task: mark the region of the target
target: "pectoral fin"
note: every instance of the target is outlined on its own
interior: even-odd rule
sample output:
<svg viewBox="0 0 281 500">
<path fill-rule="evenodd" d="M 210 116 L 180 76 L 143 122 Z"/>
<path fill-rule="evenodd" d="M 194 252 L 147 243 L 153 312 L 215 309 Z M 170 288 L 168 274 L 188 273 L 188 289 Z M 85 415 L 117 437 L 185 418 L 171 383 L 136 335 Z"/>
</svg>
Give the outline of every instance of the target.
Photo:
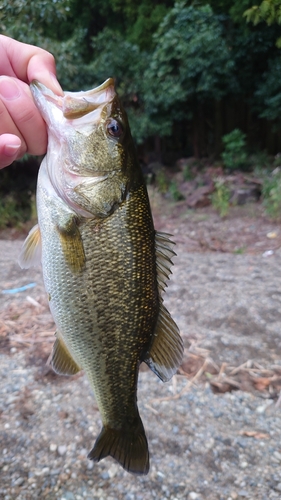
<svg viewBox="0 0 281 500">
<path fill-rule="evenodd" d="M 74 216 L 72 216 L 65 220 L 61 220 L 57 227 L 59 234 L 63 252 L 66 261 L 69 266 L 74 273 L 80 272 L 84 268 L 85 264 L 85 256 L 83 244 L 81 237 L 81 235 Z"/>
<path fill-rule="evenodd" d="M 60 334 L 57 331 L 56 334 L 57 338 L 54 344 L 51 356 L 49 362 L 53 369 L 57 374 L 64 375 L 73 375 L 79 372 L 81 369 L 77 363 L 73 359 L 67 347 L 63 341 Z"/>
<path fill-rule="evenodd" d="M 182 361 L 184 347 L 183 346 L 183 342 L 176 324 L 163 304 L 161 304 L 160 310 L 154 334 L 154 337 L 152 345 L 150 349 L 145 356 L 144 361 L 159 378 L 164 382 L 170 380 L 175 373 Z"/>
<path fill-rule="evenodd" d="M 28 235 L 23 244 L 22 249 L 19 256 L 19 261 L 18 259 L 19 264 L 22 269 L 27 269 L 33 266 L 39 265 L 41 262 L 41 255 L 42 251 L 41 240 L 41 236 L 40 229 L 37 223 L 31 230 Z"/>
</svg>

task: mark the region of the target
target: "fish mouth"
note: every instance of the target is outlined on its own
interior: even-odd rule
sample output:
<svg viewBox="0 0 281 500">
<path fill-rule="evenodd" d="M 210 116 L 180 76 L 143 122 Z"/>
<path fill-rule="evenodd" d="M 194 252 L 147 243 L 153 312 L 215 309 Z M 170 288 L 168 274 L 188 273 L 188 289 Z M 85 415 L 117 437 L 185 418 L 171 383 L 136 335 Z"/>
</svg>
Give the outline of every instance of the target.
<svg viewBox="0 0 281 500">
<path fill-rule="evenodd" d="M 110 77 L 101 85 L 91 90 L 78 92 L 65 92 L 63 96 L 58 96 L 37 80 L 31 81 L 30 88 L 35 102 L 46 122 L 50 124 L 59 118 L 69 120 L 75 120 L 84 117 L 90 113 L 92 114 L 91 119 L 92 123 L 99 120 L 102 109 L 104 105 L 112 101 L 116 94 L 114 86 L 114 80 Z M 81 125 L 86 123 L 82 120 Z"/>
</svg>

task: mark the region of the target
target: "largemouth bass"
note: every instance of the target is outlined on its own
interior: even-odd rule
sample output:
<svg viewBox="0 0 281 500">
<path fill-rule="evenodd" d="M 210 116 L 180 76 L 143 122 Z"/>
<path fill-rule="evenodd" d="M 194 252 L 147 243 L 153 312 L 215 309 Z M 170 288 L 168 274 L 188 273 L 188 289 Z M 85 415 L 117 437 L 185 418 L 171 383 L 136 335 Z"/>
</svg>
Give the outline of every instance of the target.
<svg viewBox="0 0 281 500">
<path fill-rule="evenodd" d="M 111 455 L 126 471 L 145 475 L 149 469 L 149 456 L 147 440 L 137 405 L 137 383 L 140 362 L 145 362 L 164 382 L 171 378 L 181 363 L 183 344 L 177 327 L 163 303 L 163 294 L 170 271 L 174 250 L 167 234 L 155 232 L 146 188 L 138 162 L 126 114 L 115 91 L 113 80 L 109 79 L 100 86 L 87 92 L 65 93 L 63 97 L 56 95 L 37 81 L 31 83 L 33 97 L 48 127 L 48 150 L 39 170 L 37 190 L 38 224 L 30 232 L 24 244 L 20 257 L 20 266 L 27 268 L 42 261 L 43 277 L 51 311 L 57 327 L 56 337 L 51 356 L 51 364 L 56 373 L 72 375 L 84 369 L 93 389 L 103 422 L 103 427 L 88 457 L 96 462 Z"/>
</svg>

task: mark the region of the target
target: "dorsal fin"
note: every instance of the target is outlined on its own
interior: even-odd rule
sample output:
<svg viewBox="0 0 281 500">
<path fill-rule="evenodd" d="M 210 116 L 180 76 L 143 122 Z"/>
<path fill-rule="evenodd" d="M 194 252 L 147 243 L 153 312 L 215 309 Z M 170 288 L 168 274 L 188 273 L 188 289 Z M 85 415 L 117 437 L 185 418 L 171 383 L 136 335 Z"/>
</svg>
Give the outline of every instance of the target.
<svg viewBox="0 0 281 500">
<path fill-rule="evenodd" d="M 41 240 L 41 236 L 40 229 L 37 223 L 30 231 L 24 242 L 19 256 L 19 261 L 18 259 L 19 264 L 22 269 L 27 269 L 31 267 L 36 265 L 41 264 L 41 257 L 42 249 Z"/>
<path fill-rule="evenodd" d="M 168 381 L 176 372 L 182 361 L 183 353 L 183 342 L 176 324 L 168 311 L 163 304 L 163 300 L 162 295 L 167 285 L 167 281 L 171 273 L 172 257 L 176 255 L 172 247 L 174 244 L 169 238 L 169 234 L 157 232 L 156 237 L 157 278 L 160 298 L 160 309 L 155 329 L 151 346 L 144 358 L 145 362 L 162 381 Z"/>
<path fill-rule="evenodd" d="M 155 238 L 156 248 L 157 275 L 158 286 L 160 291 L 160 296 L 165 289 L 167 285 L 167 281 L 171 273 L 171 268 L 173 264 L 172 257 L 176 255 L 172 247 L 176 244 L 169 239 L 169 234 L 161 232 L 156 232 Z"/>
<path fill-rule="evenodd" d="M 161 380 L 165 382 L 171 379 L 176 372 L 182 361 L 183 353 L 183 342 L 176 324 L 163 304 L 161 304 L 160 310 L 154 334 L 154 338 L 151 346 L 144 359 L 144 361 Z"/>
</svg>

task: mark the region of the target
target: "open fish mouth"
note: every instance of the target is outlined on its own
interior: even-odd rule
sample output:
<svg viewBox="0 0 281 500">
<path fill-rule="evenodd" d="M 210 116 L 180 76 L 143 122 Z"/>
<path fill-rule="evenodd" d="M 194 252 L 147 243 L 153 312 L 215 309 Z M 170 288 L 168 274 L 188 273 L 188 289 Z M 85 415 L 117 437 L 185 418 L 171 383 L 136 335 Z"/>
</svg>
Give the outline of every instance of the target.
<svg viewBox="0 0 281 500">
<path fill-rule="evenodd" d="M 93 135 L 98 127 L 105 122 L 110 111 L 112 103 L 117 99 L 113 79 L 109 78 L 101 85 L 88 91 L 72 92 L 65 92 L 63 96 L 56 95 L 48 88 L 35 79 L 30 86 L 35 103 L 48 127 L 48 146 L 46 163 L 51 187 L 55 190 L 58 196 L 77 213 L 81 216 L 89 217 L 92 211 L 87 209 L 83 206 L 90 201 L 84 198 L 80 191 L 93 191 L 97 185 L 107 180 L 110 172 L 97 171 L 92 169 L 92 164 L 89 165 L 88 156 L 86 152 Z M 76 194 L 79 187 L 80 195 Z"/>
<path fill-rule="evenodd" d="M 65 92 L 63 96 L 58 96 L 42 84 L 36 80 L 32 81 L 30 86 L 33 97 L 44 118 L 48 125 L 55 121 L 74 120 L 85 117 L 91 113 L 90 119 L 92 123 L 98 122 L 104 105 L 112 101 L 116 94 L 114 87 L 114 80 L 111 77 L 98 87 L 87 91 L 73 92 Z M 86 117 L 86 120 L 81 120 L 81 125 L 85 124 L 88 120 Z"/>
</svg>

